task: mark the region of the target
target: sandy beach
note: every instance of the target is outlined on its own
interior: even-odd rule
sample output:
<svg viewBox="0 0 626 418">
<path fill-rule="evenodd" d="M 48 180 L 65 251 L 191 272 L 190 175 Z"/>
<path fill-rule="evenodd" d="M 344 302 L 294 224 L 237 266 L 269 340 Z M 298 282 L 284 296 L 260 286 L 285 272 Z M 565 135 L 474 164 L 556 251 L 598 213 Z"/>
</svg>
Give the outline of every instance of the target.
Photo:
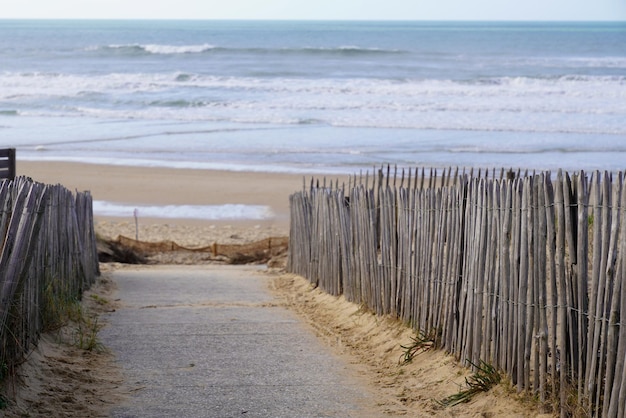
<svg viewBox="0 0 626 418">
<path fill-rule="evenodd" d="M 288 174 L 134 167 L 58 162 L 39 162 L 21 161 L 17 160 L 17 174 L 47 184 L 61 184 L 71 190 L 90 191 L 95 200 L 112 202 L 130 205 L 213 205 L 236 204 L 268 206 L 274 215 L 271 219 L 259 220 L 236 219 L 215 221 L 209 220 L 161 218 L 144 218 L 139 214 L 137 231 L 133 216 L 121 217 L 95 216 L 95 227 L 97 233 L 107 238 L 116 238 L 119 234 L 134 238 L 137 232 L 140 240 L 149 241 L 172 240 L 184 246 L 205 246 L 217 242 L 226 244 L 248 242 L 273 236 L 287 236 L 289 226 L 289 195 L 302 189 L 305 176 Z"/>
</svg>

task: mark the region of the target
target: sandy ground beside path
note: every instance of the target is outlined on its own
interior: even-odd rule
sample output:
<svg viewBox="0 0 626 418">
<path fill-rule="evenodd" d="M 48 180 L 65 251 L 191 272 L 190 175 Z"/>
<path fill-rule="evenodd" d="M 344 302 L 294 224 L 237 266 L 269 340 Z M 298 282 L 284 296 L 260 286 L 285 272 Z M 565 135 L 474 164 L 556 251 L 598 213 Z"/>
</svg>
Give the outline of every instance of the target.
<svg viewBox="0 0 626 418">
<path fill-rule="evenodd" d="M 479 394 L 471 402 L 447 408 L 440 406 L 436 401 L 456 393 L 464 388 L 465 378 L 471 374 L 468 369 L 461 367 L 454 358 L 439 350 L 421 351 L 410 364 L 403 365 L 399 363 L 405 351 L 400 346 L 409 344 L 414 333 L 395 319 L 379 317 L 340 297 L 334 297 L 312 287 L 310 283 L 302 277 L 289 274 L 280 274 L 273 279 L 272 286 L 278 298 L 288 307 L 304 317 L 318 336 L 324 340 L 340 354 L 362 367 L 363 378 L 371 385 L 379 397 L 379 404 L 384 407 L 384 416 L 437 417 L 548 417 L 553 415 L 539 413 L 536 405 L 524 400 L 504 382 L 488 392 Z"/>
<path fill-rule="evenodd" d="M 471 403 L 443 409 L 435 401 L 458 392 L 469 373 L 451 357 L 439 351 L 422 352 L 408 365 L 398 364 L 403 352 L 401 346 L 411 342 L 412 331 L 392 319 L 378 317 L 347 301 L 342 297 L 333 297 L 313 288 L 304 278 L 271 270 L 270 286 L 278 304 L 296 312 L 306 320 L 313 332 L 355 368 L 363 382 L 376 394 L 382 417 L 408 416 L 413 417 L 431 416 L 444 417 L 540 417 L 535 406 L 525 402 L 505 385 L 498 386 L 487 393 L 478 395 Z M 110 409 L 123 401 L 134 389 L 123 378 L 114 358 L 107 352 L 86 352 L 59 342 L 57 338 L 46 337 L 27 365 L 20 373 L 26 385 L 21 388 L 17 404 L 2 412 L 9 417 L 36 416 L 94 417 L 109 416 Z M 106 277 L 112 269 L 137 268 L 116 264 L 102 265 L 103 277 L 84 299 L 91 307 L 96 299 L 89 295 L 95 294 L 108 303 L 96 304 L 96 310 L 115 309 L 115 300 L 110 299 L 112 282 Z"/>
<path fill-rule="evenodd" d="M 9 407 L 0 411 L 0 417 L 73 417 L 77 418 L 96 417 L 108 417 L 110 408 L 126 399 L 124 378 L 111 353 L 104 346 L 98 345 L 93 351 L 80 348 L 75 344 L 80 335 L 86 336 L 88 331 L 81 331 L 76 323 L 71 322 L 60 329 L 46 333 L 18 371 L 16 378 L 11 382 L 6 382 L 4 391 L 10 399 Z M 81 304 L 83 315 L 98 319 L 102 313 L 116 309 L 116 302 L 111 298 L 115 285 L 104 273 L 96 282 L 92 289 L 84 293 Z"/>
</svg>

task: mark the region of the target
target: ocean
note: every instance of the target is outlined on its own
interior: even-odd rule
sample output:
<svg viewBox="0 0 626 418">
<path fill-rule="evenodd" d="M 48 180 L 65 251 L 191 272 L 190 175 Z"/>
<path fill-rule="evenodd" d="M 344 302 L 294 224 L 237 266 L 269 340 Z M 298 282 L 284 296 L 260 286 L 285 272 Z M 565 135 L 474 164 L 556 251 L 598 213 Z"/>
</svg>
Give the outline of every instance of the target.
<svg viewBox="0 0 626 418">
<path fill-rule="evenodd" d="M 0 147 L 16 147 L 19 159 L 41 161 L 76 161 L 109 164 L 299 173 L 355 173 L 388 164 L 404 167 L 434 167 L 518 168 L 533 170 L 621 170 L 626 168 L 626 23 L 395 22 L 217 21 L 51 21 L 0 20 Z"/>
</svg>

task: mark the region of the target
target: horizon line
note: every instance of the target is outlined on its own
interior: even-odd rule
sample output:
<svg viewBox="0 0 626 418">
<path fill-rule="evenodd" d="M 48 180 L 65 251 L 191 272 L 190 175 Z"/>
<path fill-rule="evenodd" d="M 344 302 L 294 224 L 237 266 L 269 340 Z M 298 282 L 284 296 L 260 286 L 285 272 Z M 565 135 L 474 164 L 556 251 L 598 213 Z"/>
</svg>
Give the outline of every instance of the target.
<svg viewBox="0 0 626 418">
<path fill-rule="evenodd" d="M 246 22 L 387 22 L 444 23 L 626 23 L 626 19 L 590 19 L 586 20 L 580 19 L 361 19 L 339 18 L 312 19 L 294 18 L 181 18 L 151 18 L 129 17 L 0 17 L 0 21 L 18 20 L 39 21 L 173 21 L 183 21 L 208 22 L 223 21 Z"/>
</svg>

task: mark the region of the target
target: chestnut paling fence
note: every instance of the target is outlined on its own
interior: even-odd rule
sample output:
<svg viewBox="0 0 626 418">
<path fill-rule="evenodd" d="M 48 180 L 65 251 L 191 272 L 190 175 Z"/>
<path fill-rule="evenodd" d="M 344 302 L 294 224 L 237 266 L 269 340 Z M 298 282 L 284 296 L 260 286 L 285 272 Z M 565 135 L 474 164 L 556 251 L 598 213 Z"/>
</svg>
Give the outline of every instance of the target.
<svg viewBox="0 0 626 418">
<path fill-rule="evenodd" d="M 356 177 L 346 186 L 319 184 L 319 180 L 290 197 L 291 217 L 288 270 L 301 275 L 333 295 L 343 294 L 353 303 L 364 304 L 377 313 L 397 316 L 464 363 L 484 361 L 507 373 L 519 391 L 531 391 L 545 407 L 555 407 L 564 416 L 576 408 L 588 415 L 613 417 L 626 415 L 626 268 L 626 194 L 623 173 L 535 173 L 489 172 L 467 173 L 445 169 L 439 178 L 437 172 L 390 173 L 388 168 L 374 176 Z"/>
<path fill-rule="evenodd" d="M 60 185 L 44 185 L 23 177 L 0 181 L 0 365 L 9 368 L 19 363 L 23 357 L 37 342 L 45 324 L 45 315 L 54 315 L 58 310 L 58 304 L 80 298 L 82 293 L 94 282 L 99 270 L 93 221 L 92 198 L 88 192 L 74 194 Z"/>
</svg>

